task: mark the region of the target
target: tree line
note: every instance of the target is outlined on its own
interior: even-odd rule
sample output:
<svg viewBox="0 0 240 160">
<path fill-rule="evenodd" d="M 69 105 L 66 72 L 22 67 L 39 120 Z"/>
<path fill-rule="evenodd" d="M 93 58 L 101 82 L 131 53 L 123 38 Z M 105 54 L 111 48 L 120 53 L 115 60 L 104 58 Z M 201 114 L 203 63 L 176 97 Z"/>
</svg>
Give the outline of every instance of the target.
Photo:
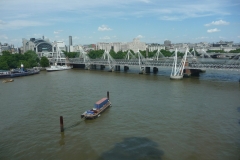
<svg viewBox="0 0 240 160">
<path fill-rule="evenodd" d="M 112 48 L 109 52 L 109 54 L 113 57 L 111 58 L 118 59 L 125 59 L 126 56 L 128 51 L 121 51 L 115 52 Z M 93 59 L 97 59 L 102 57 L 105 51 L 106 50 L 90 50 L 88 53 L 89 58 Z M 80 52 L 70 52 L 62 51 L 66 57 L 71 58 L 75 58 L 79 57 Z M 146 51 L 140 51 L 141 54 L 146 58 L 153 58 L 155 55 L 157 51 L 158 50 L 153 50 L 155 51 L 149 51 L 148 53 L 148 57 Z M 171 52 L 167 50 L 163 50 L 163 49 L 159 51 L 166 57 L 170 57 L 174 54 L 174 50 L 173 52 Z M 178 51 L 178 55 L 179 57 L 183 57 L 184 55 L 185 54 Z M 137 54 L 132 50 L 130 50 L 131 53 L 136 57 L 137 57 Z M 199 55 L 197 51 L 195 51 L 196 55 Z M 193 49 L 190 49 L 190 53 L 192 50 Z"/>
<path fill-rule="evenodd" d="M 28 51 L 23 54 L 11 54 L 11 52 L 7 51 L 3 51 L 1 56 L 0 57 L 0 70 L 7 70 L 16 68 L 20 68 L 21 64 L 25 65 L 24 66 L 24 68 L 31 68 L 39 66 L 45 67 L 49 66 L 49 61 L 46 57 L 42 57 L 41 59 L 37 56 L 36 52 L 32 51 Z"/>
</svg>

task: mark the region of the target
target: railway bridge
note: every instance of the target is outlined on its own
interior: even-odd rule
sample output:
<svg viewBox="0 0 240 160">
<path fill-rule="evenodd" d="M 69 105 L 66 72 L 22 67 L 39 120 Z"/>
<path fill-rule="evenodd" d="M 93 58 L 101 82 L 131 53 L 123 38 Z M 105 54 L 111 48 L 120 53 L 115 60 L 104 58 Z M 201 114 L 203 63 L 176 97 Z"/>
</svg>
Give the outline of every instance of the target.
<svg viewBox="0 0 240 160">
<path fill-rule="evenodd" d="M 129 51 L 124 59 L 113 59 L 109 53 L 106 49 L 102 57 L 98 59 L 90 59 L 87 54 L 88 53 L 81 52 L 79 57 L 75 58 L 70 58 L 58 63 L 66 63 L 73 66 L 82 65 L 86 69 L 96 69 L 99 65 L 102 70 L 107 67 L 109 71 L 120 71 L 122 66 L 125 72 L 132 66 L 139 66 L 139 73 L 150 73 L 152 68 L 153 73 L 157 73 L 159 68 L 173 68 L 170 77 L 173 79 L 180 79 L 184 76 L 199 75 L 199 73 L 208 70 L 221 70 L 236 71 L 240 71 L 240 62 L 239 55 L 235 56 L 239 58 L 227 59 L 218 59 L 208 58 L 210 57 L 207 53 L 203 51 L 202 57 L 196 57 L 194 49 L 191 53 L 187 48 L 183 57 L 178 57 L 177 48 L 172 57 L 166 57 L 158 50 L 153 58 L 145 58 L 139 51 L 134 55 Z M 51 62 L 55 62 L 53 58 Z"/>
</svg>

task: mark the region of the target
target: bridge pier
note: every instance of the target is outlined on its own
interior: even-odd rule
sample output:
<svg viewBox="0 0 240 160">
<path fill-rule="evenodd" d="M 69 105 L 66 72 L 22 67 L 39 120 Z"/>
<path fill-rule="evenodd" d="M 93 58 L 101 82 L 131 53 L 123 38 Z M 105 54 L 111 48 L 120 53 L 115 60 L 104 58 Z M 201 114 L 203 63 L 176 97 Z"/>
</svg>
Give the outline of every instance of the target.
<svg viewBox="0 0 240 160">
<path fill-rule="evenodd" d="M 195 76 L 199 76 L 201 72 L 201 70 L 199 69 L 184 69 L 183 72 L 183 76 L 186 77 Z M 188 67 L 189 66 L 189 62 L 187 60 L 185 63 L 185 67 Z"/>
<path fill-rule="evenodd" d="M 91 69 L 96 69 L 98 67 L 94 64 L 92 64 L 91 67 Z"/>
<path fill-rule="evenodd" d="M 105 65 L 100 65 L 100 69 L 103 70 L 105 69 Z"/>
<path fill-rule="evenodd" d="M 120 71 L 120 66 L 118 65 L 116 65 L 115 68 L 116 71 Z"/>
<path fill-rule="evenodd" d="M 124 66 L 124 71 L 130 70 L 129 69 L 129 67 L 128 66 Z"/>
<path fill-rule="evenodd" d="M 157 67 L 153 67 L 153 73 L 156 74 L 158 72 L 158 68 Z"/>
<path fill-rule="evenodd" d="M 85 64 L 72 64 L 73 68 L 83 68 L 84 69 L 85 68 Z"/>
<path fill-rule="evenodd" d="M 150 73 L 150 67 L 145 67 L 145 73 Z"/>
</svg>

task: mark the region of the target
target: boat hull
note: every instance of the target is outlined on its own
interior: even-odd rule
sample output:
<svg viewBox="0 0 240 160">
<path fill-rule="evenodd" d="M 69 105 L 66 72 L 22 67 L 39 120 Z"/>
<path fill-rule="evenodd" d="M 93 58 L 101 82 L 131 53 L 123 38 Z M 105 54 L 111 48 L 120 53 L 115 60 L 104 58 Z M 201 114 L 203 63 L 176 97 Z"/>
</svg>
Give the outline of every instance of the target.
<svg viewBox="0 0 240 160">
<path fill-rule="evenodd" d="M 72 67 L 66 66 L 52 66 L 48 68 L 46 68 L 47 73 L 48 72 L 59 71 L 72 69 Z"/>
<path fill-rule="evenodd" d="M 85 112 L 81 115 L 81 118 L 85 118 L 85 120 L 90 120 L 98 118 L 100 115 L 102 113 L 110 107 L 111 107 L 111 103 L 109 102 L 103 106 L 98 112 L 91 115 L 90 115 Z"/>
<path fill-rule="evenodd" d="M 30 70 L 26 72 L 18 72 L 12 73 L 11 72 L 10 77 L 18 77 L 32 75 L 37 74 L 41 71 L 39 70 Z"/>
<path fill-rule="evenodd" d="M 172 76 L 171 74 L 170 79 L 175 80 L 183 79 L 183 76 Z"/>
</svg>

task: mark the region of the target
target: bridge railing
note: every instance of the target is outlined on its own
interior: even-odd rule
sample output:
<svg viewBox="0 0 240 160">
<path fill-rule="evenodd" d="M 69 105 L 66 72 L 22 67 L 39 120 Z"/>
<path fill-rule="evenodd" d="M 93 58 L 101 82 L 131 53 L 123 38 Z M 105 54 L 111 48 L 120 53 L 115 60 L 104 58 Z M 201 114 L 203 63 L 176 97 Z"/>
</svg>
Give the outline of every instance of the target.
<svg viewBox="0 0 240 160">
<path fill-rule="evenodd" d="M 236 70 L 240 71 L 240 61 L 238 60 L 217 60 L 207 59 L 203 60 L 199 59 L 196 61 L 191 60 L 193 59 L 188 59 L 189 64 L 187 65 L 189 66 L 185 66 L 185 69 L 211 69 Z M 145 64 L 141 64 L 142 66 L 149 67 L 172 67 L 173 61 L 173 59 L 171 58 L 163 58 L 165 59 L 153 60 L 145 60 L 148 62 L 142 62 Z M 105 65 L 105 66 L 109 65 L 109 63 L 107 59 L 92 59 L 87 62 L 84 62 L 84 59 L 78 58 L 69 58 L 69 63 L 72 64 L 86 64 L 86 63 L 94 65 Z M 130 60 L 124 59 L 115 59 L 114 63 L 116 63 L 112 65 L 129 66 L 139 66 L 139 62 L 138 59 L 128 59 Z M 58 61 L 58 63 L 65 63 L 65 61 L 63 59 L 62 61 Z"/>
</svg>

